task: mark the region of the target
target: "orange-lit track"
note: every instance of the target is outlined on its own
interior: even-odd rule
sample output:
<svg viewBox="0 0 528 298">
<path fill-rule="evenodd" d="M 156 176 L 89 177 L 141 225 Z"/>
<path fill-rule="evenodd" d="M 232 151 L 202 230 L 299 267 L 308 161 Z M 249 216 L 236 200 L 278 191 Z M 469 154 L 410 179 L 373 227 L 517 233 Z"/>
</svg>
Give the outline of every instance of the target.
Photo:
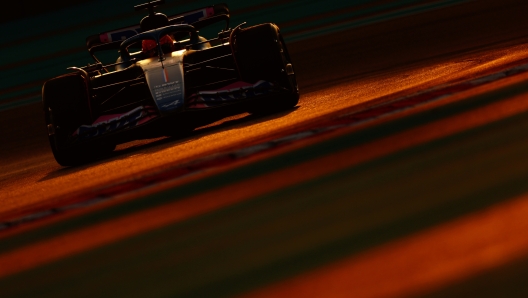
<svg viewBox="0 0 528 298">
<path fill-rule="evenodd" d="M 13 220 L 21 216 L 76 202 L 85 197 L 95 197 L 111 187 L 127 181 L 139 180 L 218 153 L 233 151 L 336 123 L 343 117 L 432 88 L 459 84 L 528 63 L 528 23 L 524 21 L 528 12 L 528 4 L 520 4 L 516 1 L 474 1 L 434 11 L 397 19 L 291 44 L 289 48 L 294 61 L 302 95 L 299 105 L 295 110 L 262 117 L 239 115 L 199 129 L 187 138 L 146 140 L 120 145 L 114 155 L 81 167 L 63 168 L 56 164 L 47 143 L 40 105 L 32 105 L 0 113 L 1 124 L 0 222 Z M 268 287 L 250 288 L 256 296 L 296 295 L 321 297 L 328 295 L 350 297 L 349 293 L 358 288 L 357 297 L 396 297 L 429 293 L 527 256 L 528 242 L 516 238 L 527 224 L 524 218 L 526 196 L 492 207 L 383 244 L 295 276 L 276 280 Z M 358 164 L 519 114 L 528 110 L 526 95 L 520 94 L 358 146 L 214 189 L 202 193 L 63 233 L 54 237 L 33 242 L 10 251 L 0 251 L 0 279 L 80 253 L 180 222 L 290 186 L 328 175 Z M 49 225 L 120 205 L 140 197 L 155 195 L 172 188 L 194 182 L 285 153 L 435 108 L 493 92 L 528 80 L 528 73 L 522 73 L 462 91 L 448 98 L 431 102 L 361 124 L 308 138 L 240 160 L 203 170 L 191 176 L 125 191 L 102 203 L 69 211 L 0 231 L 0 241 Z M 501 219 L 506 219 L 497 231 L 485 236 L 487 226 L 492 230 Z M 424 251 L 418 259 L 414 258 L 415 251 Z M 379 267 L 387 265 L 387 270 L 378 271 Z M 428 252 L 432 245 L 438 249 Z"/>
<path fill-rule="evenodd" d="M 400 19 L 292 44 L 290 50 L 295 60 L 302 97 L 298 109 L 288 113 L 257 119 L 243 115 L 197 130 L 191 137 L 181 140 L 164 140 L 137 142 L 119 147 L 115 156 L 83 167 L 62 168 L 53 160 L 42 124 L 42 112 L 39 104 L 5 112 L 1 114 L 2 164 L 0 182 L 2 200 L 0 215 L 6 216 L 10 213 L 42 204 L 54 204 L 58 198 L 70 197 L 74 194 L 133 177 L 137 177 L 156 169 L 178 164 L 217 152 L 247 146 L 320 125 L 321 122 L 377 104 L 438 85 L 465 80 L 502 70 L 528 61 L 526 26 L 522 20 L 522 13 L 528 9 L 525 5 L 518 7 L 501 4 L 481 4 L 469 3 L 462 5 Z"/>
</svg>

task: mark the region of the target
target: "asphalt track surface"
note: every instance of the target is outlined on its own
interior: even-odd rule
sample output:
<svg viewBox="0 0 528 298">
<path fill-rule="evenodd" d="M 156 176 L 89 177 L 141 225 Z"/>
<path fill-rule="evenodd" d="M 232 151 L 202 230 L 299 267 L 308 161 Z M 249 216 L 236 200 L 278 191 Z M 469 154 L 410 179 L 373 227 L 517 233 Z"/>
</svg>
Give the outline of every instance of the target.
<svg viewBox="0 0 528 298">
<path fill-rule="evenodd" d="M 1 112 L 0 233 L 0 297 L 117 296 L 291 296 L 400 297 L 419 296 L 442 297 L 527 297 L 528 223 L 528 166 L 526 134 L 528 130 L 528 67 L 528 25 L 525 21 L 528 5 L 512 1 L 470 1 L 289 43 L 302 94 L 297 109 L 267 116 L 239 115 L 202 128 L 183 139 L 160 138 L 121 145 L 114 154 L 85 166 L 64 169 L 56 164 L 47 145 L 40 104 L 31 104 Z"/>
</svg>

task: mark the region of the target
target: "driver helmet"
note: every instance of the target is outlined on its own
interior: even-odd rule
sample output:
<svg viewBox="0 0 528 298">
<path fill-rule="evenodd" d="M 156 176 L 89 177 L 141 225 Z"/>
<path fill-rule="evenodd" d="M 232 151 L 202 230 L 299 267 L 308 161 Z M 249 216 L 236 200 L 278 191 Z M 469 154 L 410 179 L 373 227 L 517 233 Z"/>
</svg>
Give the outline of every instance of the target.
<svg viewBox="0 0 528 298">
<path fill-rule="evenodd" d="M 157 56 L 157 50 L 158 50 L 156 42 L 153 40 L 148 39 L 142 41 L 142 52 L 148 57 L 152 57 Z M 164 35 L 160 40 L 160 45 L 164 54 L 169 53 L 173 51 L 174 51 L 175 47 L 174 46 L 174 40 L 168 35 Z"/>
</svg>

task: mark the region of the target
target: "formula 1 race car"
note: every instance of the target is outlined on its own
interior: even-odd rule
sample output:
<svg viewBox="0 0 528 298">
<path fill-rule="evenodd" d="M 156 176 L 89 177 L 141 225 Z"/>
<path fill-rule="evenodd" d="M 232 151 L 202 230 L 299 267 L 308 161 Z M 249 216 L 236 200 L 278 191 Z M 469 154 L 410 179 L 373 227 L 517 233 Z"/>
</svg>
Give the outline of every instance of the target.
<svg viewBox="0 0 528 298">
<path fill-rule="evenodd" d="M 55 158 L 60 165 L 68 166 L 81 164 L 114 150 L 117 144 L 143 138 L 184 135 L 196 128 L 232 115 L 247 112 L 252 113 L 271 112 L 296 106 L 299 99 L 299 92 L 292 63 L 278 26 L 270 22 L 245 28 L 245 22 L 233 28 L 229 26 L 229 11 L 226 4 L 219 4 L 171 16 L 153 12 L 154 8 L 165 1 L 153 1 L 148 3 L 135 6 L 136 10 L 149 9 L 149 15 L 143 18 L 138 26 L 131 26 L 91 36 L 86 39 L 88 50 L 96 62 L 83 67 L 70 67 L 71 72 L 49 80 L 43 86 L 42 97 L 50 144 Z M 212 38 L 202 37 L 202 30 L 218 24 L 222 27 Z M 102 63 L 95 53 L 112 51 L 112 63 Z"/>
</svg>

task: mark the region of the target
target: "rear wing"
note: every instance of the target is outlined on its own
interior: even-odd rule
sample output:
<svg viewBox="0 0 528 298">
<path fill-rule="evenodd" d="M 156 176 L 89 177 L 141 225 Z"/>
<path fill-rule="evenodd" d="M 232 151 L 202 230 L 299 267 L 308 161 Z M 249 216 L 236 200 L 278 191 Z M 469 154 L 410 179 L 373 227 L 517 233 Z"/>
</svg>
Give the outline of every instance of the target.
<svg viewBox="0 0 528 298">
<path fill-rule="evenodd" d="M 193 25 L 197 30 L 222 20 L 226 22 L 226 31 L 229 27 L 229 10 L 226 4 L 222 3 L 207 7 L 182 13 L 176 15 L 168 16 L 169 20 L 169 25 L 186 24 Z M 116 30 L 110 31 L 95 35 L 92 35 L 86 38 L 86 43 L 88 50 L 92 56 L 94 52 L 103 50 L 118 49 L 122 41 L 138 34 L 141 33 L 141 29 L 139 25 L 124 27 Z"/>
</svg>

